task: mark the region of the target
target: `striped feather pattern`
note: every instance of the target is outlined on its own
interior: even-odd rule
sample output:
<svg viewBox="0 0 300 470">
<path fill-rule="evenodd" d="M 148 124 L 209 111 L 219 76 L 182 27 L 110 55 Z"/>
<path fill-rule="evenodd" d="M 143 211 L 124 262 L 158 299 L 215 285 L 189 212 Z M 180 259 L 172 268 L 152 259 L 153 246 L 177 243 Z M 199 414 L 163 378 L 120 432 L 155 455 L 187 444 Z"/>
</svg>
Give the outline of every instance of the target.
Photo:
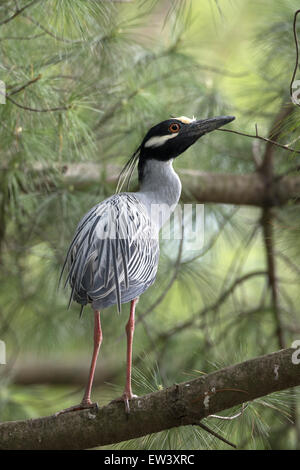
<svg viewBox="0 0 300 470">
<path fill-rule="evenodd" d="M 62 271 L 60 281 L 66 268 L 67 272 L 65 286 L 69 283 L 71 290 L 69 306 L 74 299 L 83 306 L 91 302 L 94 309 L 101 309 L 116 304 L 120 312 L 121 304 L 129 301 L 139 296 L 154 282 L 157 270 L 159 255 L 159 246 L 157 237 L 152 235 L 150 219 L 145 208 L 133 194 L 121 193 L 112 196 L 94 207 L 83 217 L 76 230 L 75 235 L 70 245 Z"/>
</svg>

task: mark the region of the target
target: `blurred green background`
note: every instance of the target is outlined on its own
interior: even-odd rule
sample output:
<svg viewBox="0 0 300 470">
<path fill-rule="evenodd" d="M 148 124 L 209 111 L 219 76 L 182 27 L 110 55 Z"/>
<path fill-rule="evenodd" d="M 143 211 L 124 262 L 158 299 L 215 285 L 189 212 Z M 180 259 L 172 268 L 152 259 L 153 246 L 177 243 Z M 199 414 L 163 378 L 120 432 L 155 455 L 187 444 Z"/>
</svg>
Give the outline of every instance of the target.
<svg viewBox="0 0 300 470">
<path fill-rule="evenodd" d="M 87 306 L 82 317 L 78 318 L 80 307 L 75 304 L 67 311 L 68 292 L 56 287 L 67 248 L 79 220 L 92 206 L 114 192 L 117 170 L 127 161 L 151 126 L 171 116 L 205 117 L 224 114 L 237 116 L 230 129 L 255 134 L 255 123 L 261 136 L 267 136 L 280 109 L 290 105 L 289 86 L 295 62 L 292 21 L 299 2 L 292 0 L 215 0 L 167 1 L 139 0 L 127 2 L 68 0 L 49 0 L 38 2 L 5 24 L 1 22 L 29 2 L 5 0 L 0 5 L 0 75 L 10 98 L 0 109 L 0 339 L 6 342 L 7 366 L 0 365 L 0 421 L 44 416 L 79 402 L 88 373 L 93 339 L 92 310 Z M 137 308 L 137 324 L 134 341 L 134 393 L 143 394 L 280 348 L 275 331 L 274 314 L 267 276 L 252 276 L 240 283 L 220 302 L 221 295 L 243 275 L 266 270 L 266 257 L 261 224 L 261 208 L 205 203 L 205 248 L 192 253 L 177 241 L 161 241 L 161 256 L 157 281 L 141 298 Z M 274 394 L 252 402 L 240 417 L 234 420 L 206 419 L 207 424 L 243 449 L 299 449 L 300 425 L 297 418 L 298 394 L 296 390 Z M 300 333 L 299 308 L 300 245 L 299 208 L 290 204 L 275 210 L 273 222 L 280 309 L 285 344 L 288 348 Z M 204 137 L 175 162 L 175 167 L 208 172 L 241 174 L 256 171 L 253 154 L 262 159 L 265 143 L 221 131 Z M 92 398 L 102 405 L 119 395 L 124 386 L 126 350 L 125 327 L 129 311 L 127 304 L 119 317 L 114 307 L 102 314 L 103 339 Z M 185 427 L 122 443 L 108 448 L 153 449 L 206 449 L 229 447 L 197 427 Z M 297 127 L 299 112 L 295 111 L 281 123 L 278 139 L 300 150 Z M 275 152 L 275 173 L 297 172 L 297 155 L 277 148 Z M 234 414 L 237 410 L 229 410 L 224 415 Z"/>
</svg>

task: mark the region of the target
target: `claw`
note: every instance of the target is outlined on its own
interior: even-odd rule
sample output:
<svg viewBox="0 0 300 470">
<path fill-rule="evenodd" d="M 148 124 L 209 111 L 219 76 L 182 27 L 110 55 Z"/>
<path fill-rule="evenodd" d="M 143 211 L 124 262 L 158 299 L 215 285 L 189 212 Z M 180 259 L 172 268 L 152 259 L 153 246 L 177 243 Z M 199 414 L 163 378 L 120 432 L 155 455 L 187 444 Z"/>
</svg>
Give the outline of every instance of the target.
<svg viewBox="0 0 300 470">
<path fill-rule="evenodd" d="M 62 414 L 66 414 L 67 413 L 81 410 L 94 408 L 97 412 L 99 408 L 97 403 L 82 402 L 82 403 L 73 406 L 62 410 L 55 413 L 55 415 L 56 417 Z"/>
<path fill-rule="evenodd" d="M 134 398 L 137 398 L 138 396 L 134 394 L 131 393 L 131 394 L 124 392 L 121 396 L 117 398 L 112 400 L 110 403 L 119 402 L 123 401 L 125 405 L 125 412 L 126 414 L 130 414 L 130 408 L 129 401 Z"/>
</svg>

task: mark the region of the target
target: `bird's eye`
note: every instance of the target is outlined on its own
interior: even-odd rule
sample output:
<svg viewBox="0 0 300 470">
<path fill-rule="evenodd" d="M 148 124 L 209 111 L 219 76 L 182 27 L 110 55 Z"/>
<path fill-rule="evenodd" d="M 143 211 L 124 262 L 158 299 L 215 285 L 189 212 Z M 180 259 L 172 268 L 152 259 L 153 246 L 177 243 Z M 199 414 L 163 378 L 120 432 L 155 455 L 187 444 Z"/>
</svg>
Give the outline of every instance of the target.
<svg viewBox="0 0 300 470">
<path fill-rule="evenodd" d="M 173 133 L 177 133 L 180 129 L 180 125 L 177 123 L 172 123 L 169 127 L 169 131 Z"/>
</svg>

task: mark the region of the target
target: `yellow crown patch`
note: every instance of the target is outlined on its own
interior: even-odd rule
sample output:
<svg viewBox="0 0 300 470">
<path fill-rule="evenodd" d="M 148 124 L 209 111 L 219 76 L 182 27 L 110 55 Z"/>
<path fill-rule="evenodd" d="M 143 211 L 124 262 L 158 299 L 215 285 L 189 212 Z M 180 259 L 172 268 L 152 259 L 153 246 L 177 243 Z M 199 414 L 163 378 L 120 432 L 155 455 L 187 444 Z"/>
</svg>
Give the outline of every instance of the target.
<svg viewBox="0 0 300 470">
<path fill-rule="evenodd" d="M 182 116 L 174 118 L 180 121 L 185 124 L 190 124 L 192 122 L 196 121 L 196 117 L 195 119 L 194 115 L 192 119 L 185 116 Z"/>
</svg>

